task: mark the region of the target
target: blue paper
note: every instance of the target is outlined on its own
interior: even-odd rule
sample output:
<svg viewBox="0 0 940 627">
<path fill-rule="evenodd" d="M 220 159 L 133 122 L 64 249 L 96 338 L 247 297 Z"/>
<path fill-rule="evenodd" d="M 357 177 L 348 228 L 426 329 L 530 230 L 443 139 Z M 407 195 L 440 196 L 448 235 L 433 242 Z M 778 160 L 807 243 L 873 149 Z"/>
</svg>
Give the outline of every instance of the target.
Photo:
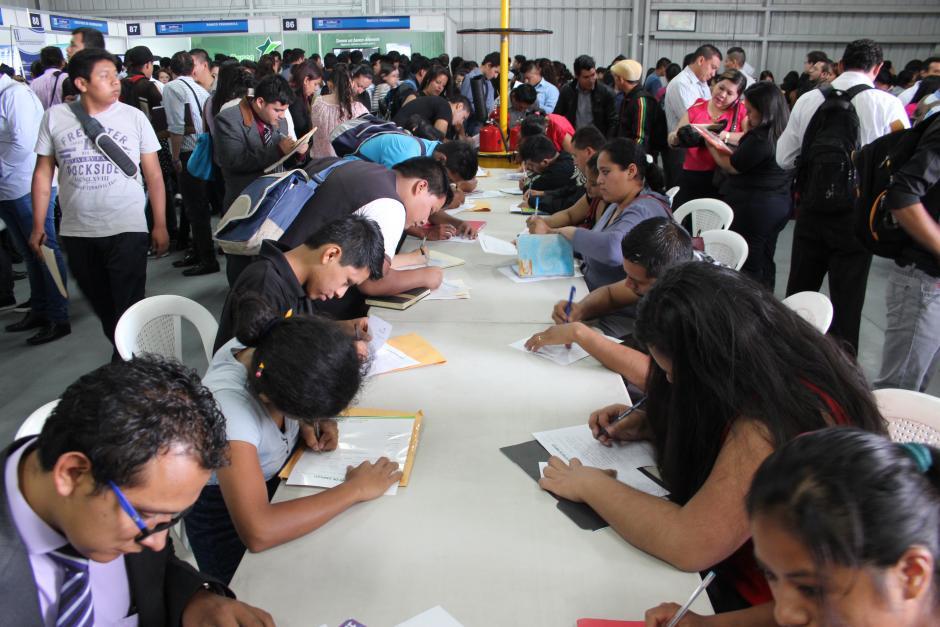
<svg viewBox="0 0 940 627">
<path fill-rule="evenodd" d="M 570 276 L 574 276 L 574 263 L 571 243 L 561 235 L 556 234 L 538 235 L 523 234 L 518 237 L 517 242 L 518 256 L 515 271 L 521 277 Z"/>
</svg>

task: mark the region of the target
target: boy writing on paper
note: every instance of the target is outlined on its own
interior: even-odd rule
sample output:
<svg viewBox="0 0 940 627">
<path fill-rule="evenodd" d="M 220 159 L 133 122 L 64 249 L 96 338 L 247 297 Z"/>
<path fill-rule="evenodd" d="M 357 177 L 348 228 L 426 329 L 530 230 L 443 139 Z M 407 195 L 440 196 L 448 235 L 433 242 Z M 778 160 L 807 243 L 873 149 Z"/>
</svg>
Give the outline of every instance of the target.
<svg viewBox="0 0 940 627">
<path fill-rule="evenodd" d="M 360 389 L 365 371 L 353 339 L 331 320 L 301 315 L 283 317 L 259 297 L 242 297 L 236 336 L 217 351 L 203 379 L 226 418 L 231 464 L 215 472 L 186 519 L 186 529 L 194 555 L 202 570 L 227 583 L 231 580 L 245 551 L 259 552 L 310 533 L 357 503 L 377 498 L 402 478 L 397 464 L 384 457 L 349 469 L 343 485 L 291 501 L 270 503 L 279 482 L 278 474 L 299 441 L 316 452 L 336 450 L 339 436 L 336 421 L 331 419 L 345 409 Z"/>
<path fill-rule="evenodd" d="M 577 169 L 571 154 L 563 151 L 559 152 L 549 138 L 543 135 L 536 135 L 522 140 L 519 146 L 519 159 L 529 174 L 528 181 L 525 181 L 526 192 L 523 197 L 528 207 L 535 207 L 537 197 L 542 196 L 567 199 L 561 202 L 547 202 L 545 208 L 541 207 L 541 200 L 539 200 L 539 210 L 557 212 L 573 203 L 584 194 L 581 174 Z"/>
</svg>

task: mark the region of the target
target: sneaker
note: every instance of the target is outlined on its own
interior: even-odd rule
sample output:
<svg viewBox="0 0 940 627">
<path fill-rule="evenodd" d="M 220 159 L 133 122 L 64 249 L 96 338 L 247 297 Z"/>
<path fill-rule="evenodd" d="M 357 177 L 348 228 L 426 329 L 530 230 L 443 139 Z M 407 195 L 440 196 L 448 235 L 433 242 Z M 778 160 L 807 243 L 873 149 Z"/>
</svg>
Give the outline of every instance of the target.
<svg viewBox="0 0 940 627">
<path fill-rule="evenodd" d="M 16 305 L 13 310 L 14 311 L 20 313 L 26 313 L 31 311 L 31 301 L 29 298 L 28 300 Z"/>
</svg>

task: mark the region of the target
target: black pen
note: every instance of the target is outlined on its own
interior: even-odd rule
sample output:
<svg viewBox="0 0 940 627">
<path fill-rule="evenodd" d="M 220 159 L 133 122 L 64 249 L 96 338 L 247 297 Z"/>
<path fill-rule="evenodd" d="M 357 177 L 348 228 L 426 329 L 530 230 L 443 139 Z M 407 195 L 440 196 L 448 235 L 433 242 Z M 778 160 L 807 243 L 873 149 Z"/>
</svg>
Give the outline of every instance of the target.
<svg viewBox="0 0 940 627">
<path fill-rule="evenodd" d="M 634 405 L 633 405 L 610 421 L 607 427 L 601 427 L 597 437 L 598 439 L 602 436 L 612 438 L 608 430 L 620 421 L 625 418 L 644 405 L 648 397 L 645 397 Z"/>
</svg>

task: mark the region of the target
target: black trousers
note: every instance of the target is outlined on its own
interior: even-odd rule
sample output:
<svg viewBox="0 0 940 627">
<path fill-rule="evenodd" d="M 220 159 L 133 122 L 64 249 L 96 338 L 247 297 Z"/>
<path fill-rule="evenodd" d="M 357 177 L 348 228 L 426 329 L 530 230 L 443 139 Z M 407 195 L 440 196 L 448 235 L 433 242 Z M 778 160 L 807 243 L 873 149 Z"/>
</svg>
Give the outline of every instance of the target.
<svg viewBox="0 0 940 627">
<path fill-rule="evenodd" d="M 775 287 L 776 268 L 774 258 L 778 236 L 786 225 L 792 210 L 792 200 L 789 192 L 774 194 L 759 190 L 726 189 L 724 200 L 731 206 L 734 212 L 734 219 L 729 229 L 738 233 L 748 242 L 748 256 L 741 270 L 771 290 Z"/>
<path fill-rule="evenodd" d="M 146 281 L 147 257 L 149 238 L 147 233 L 129 232 L 106 237 L 61 237 L 69 268 L 75 279 L 80 290 L 84 294 L 101 323 L 104 334 L 113 345 L 115 327 L 120 317 L 130 306 L 144 298 Z"/>
<path fill-rule="evenodd" d="M 180 155 L 182 170 L 179 176 L 180 191 L 183 200 L 184 210 L 192 232 L 192 241 L 194 250 L 200 264 L 210 264 L 217 263 L 212 236 L 210 207 L 207 190 L 207 182 L 192 176 L 187 170 L 187 163 L 192 153 L 186 152 Z"/>
<path fill-rule="evenodd" d="M 825 214 L 801 207 L 794 231 L 791 268 L 786 292 L 788 296 L 801 291 L 818 291 L 828 272 L 830 296 L 835 314 L 829 333 L 849 344 L 857 355 L 861 314 L 863 307 L 872 255 L 856 238 L 853 228 L 853 215 L 849 212 Z"/>
<path fill-rule="evenodd" d="M 674 199 L 672 204 L 673 210 L 680 208 L 683 204 L 691 200 L 702 198 L 719 198 L 719 191 L 713 183 L 714 179 L 714 170 L 704 171 L 695 171 L 682 169 L 677 183 L 680 188 Z"/>
<path fill-rule="evenodd" d="M 14 282 L 12 276 L 12 260 L 10 254 L 5 245 L 0 244 L 0 299 L 8 300 L 14 298 Z"/>
<path fill-rule="evenodd" d="M 662 153 L 662 160 L 666 190 L 672 187 L 680 184 L 679 181 L 685 156 L 685 149 L 680 147 L 671 147 Z M 678 204 L 673 206 L 678 209 Z"/>
</svg>

